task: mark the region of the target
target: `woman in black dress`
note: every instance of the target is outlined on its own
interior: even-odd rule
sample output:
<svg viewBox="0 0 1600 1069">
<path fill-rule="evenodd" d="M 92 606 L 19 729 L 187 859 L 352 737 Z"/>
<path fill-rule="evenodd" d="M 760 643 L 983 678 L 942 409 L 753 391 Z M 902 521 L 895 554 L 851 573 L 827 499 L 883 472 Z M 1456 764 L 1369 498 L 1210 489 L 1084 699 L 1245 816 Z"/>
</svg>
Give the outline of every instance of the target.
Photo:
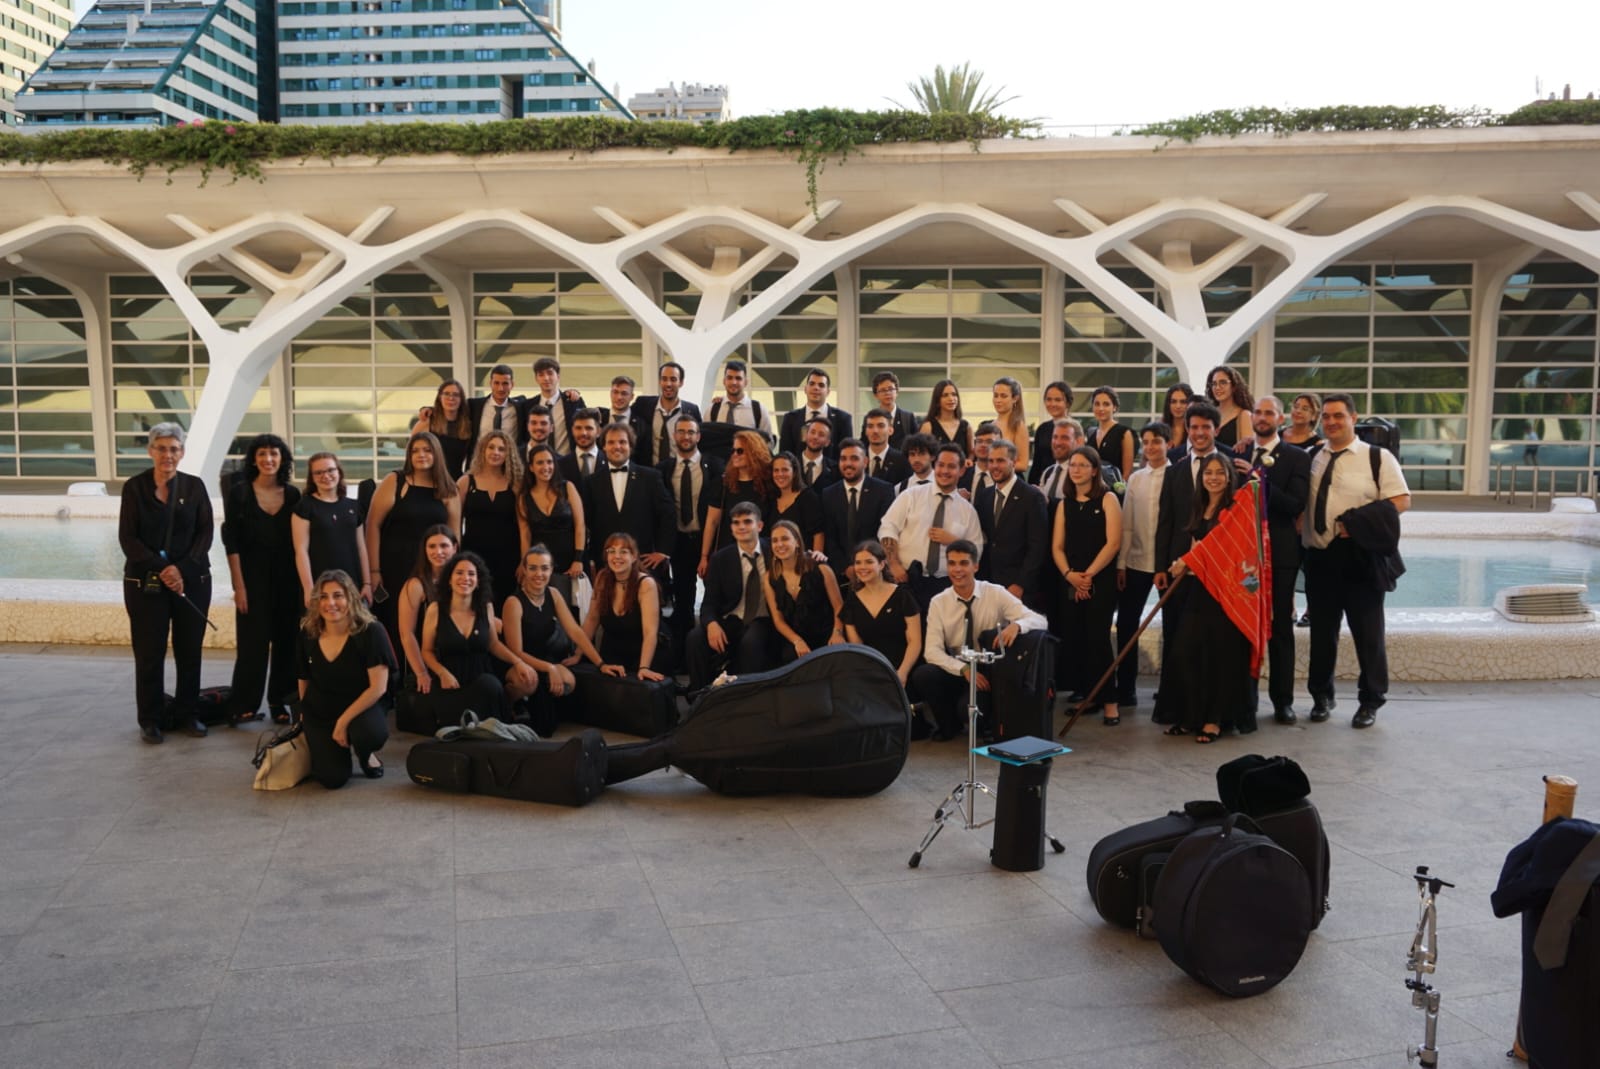
<svg viewBox="0 0 1600 1069">
<path fill-rule="evenodd" d="M 659 643 L 660 599 L 657 584 L 640 565 L 637 544 L 631 535 L 619 531 L 609 536 L 603 546 L 603 565 L 596 578 L 593 598 L 584 625 L 584 632 L 592 642 L 596 640 L 602 663 L 601 672 L 623 678 L 634 675 L 641 680 L 658 681 L 665 678 L 658 669 L 667 656 L 666 643 Z"/>
<path fill-rule="evenodd" d="M 508 678 L 507 695 L 513 702 L 514 720 L 527 723 L 543 737 L 552 734 L 561 720 L 561 705 L 574 694 L 576 680 L 569 667 L 581 658 L 598 668 L 604 662 L 562 597 L 553 595 L 549 585 L 554 573 L 552 553 L 542 545 L 534 545 L 523 556 L 519 589 L 505 601 L 502 612 L 504 642 L 515 657 L 534 671 L 537 684 L 531 691 Z"/>
<path fill-rule="evenodd" d="M 383 628 L 377 625 L 349 575 L 338 570 L 320 574 L 312 590 L 313 608 L 305 615 L 298 640 L 298 684 L 303 722 L 311 759 L 311 777 L 328 790 L 340 788 L 350 780 L 352 752 L 365 778 L 379 779 L 385 770 L 376 755 L 388 739 L 384 697 L 397 662 Z"/>
<path fill-rule="evenodd" d="M 1163 403 L 1163 413 L 1161 419 L 1172 430 L 1171 449 L 1177 451 L 1178 456 L 1187 455 L 1186 424 L 1186 412 L 1195 395 L 1193 388 L 1187 383 L 1180 382 L 1167 389 Z"/>
<path fill-rule="evenodd" d="M 1253 399 L 1239 371 L 1232 367 L 1221 365 L 1213 368 L 1208 375 L 1207 388 L 1208 399 L 1218 408 L 1221 417 L 1215 433 L 1215 441 L 1218 448 L 1231 451 L 1238 445 L 1253 439 L 1252 417 Z"/>
<path fill-rule="evenodd" d="M 1324 442 L 1317 429 L 1321 408 L 1321 397 L 1314 393 L 1303 393 L 1295 396 L 1291 405 L 1289 425 L 1282 430 L 1281 439 L 1306 451 L 1310 456 L 1322 448 Z"/>
<path fill-rule="evenodd" d="M 819 566 L 805 550 L 800 530 L 792 521 L 782 520 L 772 529 L 770 539 L 772 559 L 763 581 L 768 608 L 775 629 L 784 641 L 777 650 L 780 663 L 786 664 L 826 645 L 843 643 L 846 637 L 837 617 L 842 603 L 837 581 L 831 568 Z"/>
<path fill-rule="evenodd" d="M 965 456 L 970 458 L 973 454 L 972 432 L 967 422 L 963 417 L 958 388 L 952 379 L 942 379 L 933 387 L 929 411 L 918 432 L 930 436 L 939 444 L 953 442 L 961 447 Z"/>
<path fill-rule="evenodd" d="M 1114 661 L 1109 630 L 1116 603 L 1115 562 L 1121 543 L 1121 510 L 1119 501 L 1102 479 L 1100 455 L 1091 447 L 1080 446 L 1069 455 L 1067 471 L 1072 490 L 1064 495 L 1055 513 L 1052 548 L 1055 565 L 1062 578 L 1059 610 L 1061 656 L 1067 659 L 1065 682 L 1077 693 L 1088 695 Z M 1113 685 L 1110 700 L 1103 702 L 1102 724 L 1113 727 L 1121 722 Z"/>
<path fill-rule="evenodd" d="M 499 638 L 499 622 L 481 578 L 488 570 L 479 556 L 463 550 L 445 564 L 435 600 L 429 604 L 424 614 L 422 652 L 425 664 L 437 678 L 438 686 L 419 698 L 437 726 L 457 724 L 468 708 L 484 719 L 506 717 L 505 689 L 496 660 L 512 665 L 505 678 L 530 691 L 536 684 L 532 669 L 515 657 Z"/>
<path fill-rule="evenodd" d="M 306 489 L 294 509 L 291 530 L 300 589 L 304 592 L 307 609 L 315 606 L 314 577 L 333 570 L 342 571 L 360 583 L 360 596 L 370 605 L 372 594 L 367 546 L 358 502 L 348 497 L 342 468 L 335 454 L 319 451 L 310 457 Z"/>
<path fill-rule="evenodd" d="M 843 595 L 839 616 L 849 642 L 870 647 L 883 654 L 895 668 L 903 686 L 909 684 L 910 674 L 920 659 L 923 643 L 920 609 L 908 588 L 888 581 L 884 575 L 889 560 L 884 547 L 874 539 L 857 545 L 852 559 L 853 583 Z"/>
<path fill-rule="evenodd" d="M 518 517 L 520 532 L 520 547 L 523 554 L 534 545 L 544 545 L 551 555 L 554 574 L 570 580 L 583 574 L 583 552 L 586 542 L 584 509 L 579 488 L 562 477 L 555 452 L 547 443 L 532 446 L 518 502 Z"/>
<path fill-rule="evenodd" d="M 1087 444 L 1116 469 L 1124 484 L 1133 470 L 1134 458 L 1134 435 L 1131 428 L 1116 421 L 1115 417 L 1120 408 L 1119 397 L 1112 386 L 1100 386 L 1092 392 L 1092 410 L 1096 424 L 1087 437 Z"/>
<path fill-rule="evenodd" d="M 469 470 L 458 482 L 462 513 L 462 548 L 476 553 L 487 562 L 492 580 L 491 595 L 496 599 L 508 596 L 515 589 L 520 547 L 520 535 L 517 513 L 517 491 L 521 481 L 521 465 L 514 442 L 504 431 L 490 430 L 479 439 Z"/>
<path fill-rule="evenodd" d="M 170 632 L 177 677 L 175 696 L 180 723 L 188 735 L 204 737 L 208 729 L 194 715 L 199 689 L 202 647 L 211 592 L 209 553 L 213 535 L 213 517 L 209 494 L 199 478 L 177 470 L 185 449 L 185 432 L 177 423 L 160 422 L 149 431 L 147 450 L 154 465 L 127 480 L 122 489 L 118 531 L 120 547 L 124 555 L 124 602 L 130 623 L 132 648 L 135 659 L 137 720 L 144 743 L 162 743 L 164 661 Z"/>
<path fill-rule="evenodd" d="M 1037 485 L 1044 472 L 1053 462 L 1051 447 L 1055 419 L 1068 417 L 1074 393 L 1066 382 L 1058 380 L 1047 385 L 1043 393 L 1043 404 L 1048 417 L 1040 422 L 1034 432 L 1031 461 L 1026 480 L 1031 485 Z"/>
<path fill-rule="evenodd" d="M 419 694 L 427 694 L 432 688 L 433 678 L 422 657 L 422 624 L 427 607 L 437 597 L 440 577 L 444 567 L 460 550 L 459 540 L 451 529 L 444 525 L 436 525 L 425 531 L 414 568 L 399 592 L 397 620 L 407 675 L 406 683 Z"/>
<path fill-rule="evenodd" d="M 224 500 L 224 516 L 221 533 L 231 575 L 236 613 L 236 658 L 232 677 L 229 713 L 234 724 L 256 720 L 264 694 L 276 723 L 288 722 L 288 705 L 295 697 L 295 636 L 306 607 L 298 574 L 290 520 L 301 494 L 290 482 L 293 461 L 288 446 L 276 435 L 262 434 L 248 444 L 240 477 L 232 483 Z"/>
<path fill-rule="evenodd" d="M 425 529 L 440 523 L 459 533 L 461 526 L 461 503 L 457 484 L 444 469 L 440 444 L 430 432 L 412 436 L 407 447 L 406 461 L 400 472 L 387 474 L 376 489 L 366 517 L 365 530 L 374 586 L 375 613 L 390 633 L 392 644 L 398 644 L 396 613 L 388 584 L 399 584 L 411 572 Z"/>
<path fill-rule="evenodd" d="M 432 405 L 421 410 L 420 417 L 410 432 L 414 435 L 429 431 L 440 441 L 446 468 L 451 478 L 459 479 L 465 471 L 467 459 L 472 449 L 474 432 L 464 387 L 456 379 L 446 379 L 439 387 Z"/>
<path fill-rule="evenodd" d="M 775 493 L 771 476 L 772 457 L 767 441 L 759 432 L 743 430 L 736 433 L 725 472 L 719 500 L 707 509 L 698 574 L 703 580 L 711 556 L 719 547 L 732 544 L 731 513 L 733 506 L 743 501 L 754 502 L 764 517 L 769 512 Z"/>
<path fill-rule="evenodd" d="M 1195 734 L 1197 743 L 1211 743 L 1230 727 L 1244 733 L 1255 730 L 1250 670 L 1251 644 L 1202 582 L 1195 581 L 1190 588 L 1172 649 L 1177 672 L 1162 679 L 1162 694 L 1173 686 L 1181 708 L 1181 720 L 1166 731 L 1167 735 Z M 1199 480 L 1187 526 L 1197 545 L 1217 527 L 1222 511 L 1234 503 L 1232 470 L 1219 452 L 1201 462 Z M 1174 580 L 1180 579 L 1188 569 L 1180 558 L 1169 569 Z"/>
<path fill-rule="evenodd" d="M 771 506 L 764 515 L 764 527 L 770 533 L 780 521 L 787 520 L 799 529 L 801 542 L 807 552 L 821 555 L 823 550 L 823 510 L 820 497 L 814 490 L 805 486 L 799 476 L 801 466 L 798 458 L 790 452 L 783 452 L 773 458 L 771 470 L 774 492 Z"/>
</svg>

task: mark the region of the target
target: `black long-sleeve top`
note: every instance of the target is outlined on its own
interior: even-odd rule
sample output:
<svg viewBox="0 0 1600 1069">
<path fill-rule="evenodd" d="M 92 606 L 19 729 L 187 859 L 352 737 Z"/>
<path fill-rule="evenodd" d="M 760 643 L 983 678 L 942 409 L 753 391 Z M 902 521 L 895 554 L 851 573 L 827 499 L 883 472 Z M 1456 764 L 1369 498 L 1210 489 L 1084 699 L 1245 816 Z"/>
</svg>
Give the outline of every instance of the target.
<svg viewBox="0 0 1600 1069">
<path fill-rule="evenodd" d="M 157 499 L 154 469 L 148 469 L 127 480 L 122 489 L 118 534 L 120 545 L 125 557 L 124 577 L 141 578 L 147 571 L 158 571 L 166 566 L 160 557 L 165 538 L 168 505 Z M 174 475 L 169 491 L 169 504 L 176 510 L 172 518 L 172 531 L 166 560 L 178 566 L 187 583 L 209 574 L 209 554 L 214 534 L 214 519 L 210 498 L 201 479 L 183 472 Z"/>
</svg>

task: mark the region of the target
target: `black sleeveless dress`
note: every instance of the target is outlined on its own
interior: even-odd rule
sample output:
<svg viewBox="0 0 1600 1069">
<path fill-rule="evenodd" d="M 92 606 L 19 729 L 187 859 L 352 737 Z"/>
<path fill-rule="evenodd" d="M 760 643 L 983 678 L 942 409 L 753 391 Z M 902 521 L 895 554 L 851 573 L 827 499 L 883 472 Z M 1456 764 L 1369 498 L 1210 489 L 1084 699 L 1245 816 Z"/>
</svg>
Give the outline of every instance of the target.
<svg viewBox="0 0 1600 1069">
<path fill-rule="evenodd" d="M 520 546 L 520 534 L 516 514 L 516 493 L 510 487 L 491 495 L 476 484 L 475 478 L 469 477 L 468 492 L 462 503 L 462 549 L 477 553 L 489 567 L 494 603 L 498 604 L 517 589 L 516 576 Z"/>
<path fill-rule="evenodd" d="M 774 601 L 788 626 L 799 635 L 812 650 L 820 649 L 827 644 L 832 635 L 834 615 L 820 568 L 814 567 L 801 577 L 798 595 L 791 595 L 787 583 L 775 577 L 773 584 Z M 793 648 L 786 643 L 790 659 L 793 655 Z"/>
<path fill-rule="evenodd" d="M 386 589 L 392 594 L 387 603 L 392 604 L 404 578 L 409 576 L 415 566 L 424 531 L 433 525 L 449 523 L 449 513 L 445 503 L 434 496 L 432 487 L 415 486 L 399 475 L 394 504 L 383 521 L 379 543 L 379 566 Z"/>
<path fill-rule="evenodd" d="M 520 604 L 522 616 L 521 637 L 523 651 L 541 660 L 559 661 L 570 655 L 574 645 L 562 627 L 554 609 L 555 593 L 548 589 L 541 604 L 535 605 L 526 593 L 520 589 L 514 594 Z"/>
<path fill-rule="evenodd" d="M 597 645 L 603 664 L 619 664 L 632 676 L 640 664 L 643 642 L 642 610 L 638 599 L 625 614 L 614 613 L 614 602 L 602 605 L 600 612 L 600 640 Z M 650 667 L 655 668 L 662 662 L 669 643 L 662 641 L 659 628 L 656 649 Z"/>
<path fill-rule="evenodd" d="M 1122 463 L 1123 440 L 1133 432 L 1126 424 L 1114 423 L 1102 438 L 1098 424 L 1088 436 L 1088 444 L 1097 450 L 1103 463 L 1108 464 L 1117 469 L 1125 481 L 1130 472 L 1121 471 Z"/>
<path fill-rule="evenodd" d="M 524 494 L 523 501 L 530 534 L 530 546 L 542 544 L 551 552 L 553 573 L 560 575 L 570 568 L 576 558 L 575 533 L 577 524 L 564 484 L 557 489 L 557 502 L 549 513 L 542 511 L 529 495 Z"/>
<path fill-rule="evenodd" d="M 434 642 L 434 656 L 455 678 L 459 686 L 448 690 L 435 678 L 428 694 L 418 696 L 418 701 L 429 713 L 434 724 L 439 727 L 458 725 L 464 711 L 470 709 L 482 719 L 492 717 L 503 718 L 507 712 L 499 662 L 489 652 L 492 630 L 486 610 L 476 616 L 470 634 L 462 635 L 448 609 L 448 602 L 440 601 L 438 605 L 438 617 Z"/>
<path fill-rule="evenodd" d="M 1072 586 L 1063 580 L 1059 583 L 1060 656 L 1066 659 L 1065 680 L 1077 693 L 1087 694 L 1114 660 L 1109 629 L 1116 602 L 1115 567 L 1109 565 L 1094 577 L 1088 600 L 1076 600 Z M 1057 507 L 1065 511 L 1065 550 L 1070 572 L 1085 572 L 1107 543 L 1107 526 L 1105 503 L 1109 493 L 1097 501 L 1083 501 L 1070 494 Z"/>
<path fill-rule="evenodd" d="M 452 479 L 458 480 L 465 471 L 474 443 L 473 438 L 460 438 L 437 434 L 444 456 L 445 465 Z"/>
<path fill-rule="evenodd" d="M 891 594 L 874 617 L 853 589 L 843 594 L 840 618 L 842 623 L 855 628 L 863 644 L 883 654 L 897 670 L 905 657 L 907 645 L 906 632 L 906 618 L 920 616 L 920 609 L 910 591 L 904 586 L 895 585 Z"/>
</svg>

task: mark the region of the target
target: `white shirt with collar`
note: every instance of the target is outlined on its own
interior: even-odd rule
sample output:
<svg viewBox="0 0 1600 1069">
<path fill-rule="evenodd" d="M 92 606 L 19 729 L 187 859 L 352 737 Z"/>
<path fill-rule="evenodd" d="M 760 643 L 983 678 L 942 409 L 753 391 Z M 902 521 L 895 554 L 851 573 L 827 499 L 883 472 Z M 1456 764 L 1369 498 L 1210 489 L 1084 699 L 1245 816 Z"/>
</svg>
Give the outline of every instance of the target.
<svg viewBox="0 0 1600 1069">
<path fill-rule="evenodd" d="M 1323 550 L 1338 537 L 1337 519 L 1344 513 L 1381 499 L 1385 500 L 1410 493 L 1398 460 L 1388 449 L 1379 449 L 1379 482 L 1374 483 L 1369 452 L 1373 447 L 1357 438 L 1350 446 L 1336 454 L 1331 445 L 1326 445 L 1312 458 L 1309 489 L 1302 527 L 1303 546 Z M 1335 454 L 1339 457 L 1333 473 L 1325 514 L 1327 530 L 1319 536 L 1315 530 L 1315 518 L 1322 479 Z"/>
<path fill-rule="evenodd" d="M 953 656 L 966 642 L 966 607 L 952 587 L 937 594 L 930 603 L 924 642 L 924 657 L 927 662 L 953 675 L 960 675 L 966 664 Z M 1004 587 L 985 581 L 975 581 L 971 602 L 974 640 L 989 630 L 1017 624 L 1021 634 L 1043 629 L 1049 625 L 1043 616 L 1029 609 Z"/>
<path fill-rule="evenodd" d="M 801 452 L 800 461 L 802 478 L 808 486 L 812 486 L 816 478 L 821 478 L 825 473 L 827 468 L 825 452 L 812 456 L 807 452 Z M 808 476 L 808 468 L 813 465 L 814 475 Z"/>
<path fill-rule="evenodd" d="M 926 476 L 918 476 L 914 474 L 896 485 L 895 489 L 897 494 L 902 494 L 908 490 L 932 484 L 933 480 L 931 474 Z"/>
<path fill-rule="evenodd" d="M 1041 474 L 1038 486 L 1045 494 L 1047 501 L 1052 504 L 1060 500 L 1065 495 L 1066 489 L 1070 484 L 1067 478 L 1067 472 L 1065 463 L 1052 463 Z"/>
<path fill-rule="evenodd" d="M 631 476 L 631 473 L 626 465 L 614 468 L 607 462 L 607 470 L 617 508 L 620 514 L 623 508 L 623 502 L 626 495 Z"/>
<path fill-rule="evenodd" d="M 626 424 L 631 422 L 631 407 L 620 411 L 613 409 L 609 409 L 609 423 L 621 423 Z"/>
<path fill-rule="evenodd" d="M 676 423 L 682 414 L 683 403 L 681 399 L 670 409 L 658 396 L 658 405 L 652 410 L 651 431 L 653 440 L 658 441 L 664 436 L 670 441 L 673 435 Z"/>
<path fill-rule="evenodd" d="M 514 400 L 508 397 L 507 401 L 499 405 L 499 421 L 496 423 L 497 403 L 492 396 L 485 398 L 477 429 L 479 437 L 491 430 L 499 429 L 511 436 L 514 443 L 517 439 L 518 407 Z"/>
<path fill-rule="evenodd" d="M 541 393 L 536 399 L 537 403 L 544 406 L 550 413 L 552 429 L 550 440 L 554 448 L 559 452 L 571 451 L 573 445 L 569 428 L 567 424 L 564 394 L 559 389 L 553 397 L 546 397 Z"/>
<path fill-rule="evenodd" d="M 582 475 L 584 466 L 583 457 L 589 457 L 589 474 L 599 470 L 601 466 L 605 461 L 597 446 L 591 446 L 589 450 L 577 450 L 573 455 L 579 471 Z"/>
<path fill-rule="evenodd" d="M 886 444 L 881 452 L 874 452 L 870 446 L 867 448 L 863 470 L 868 476 L 879 477 L 874 474 L 876 461 L 886 467 L 889 461 L 888 454 L 891 448 Z"/>
<path fill-rule="evenodd" d="M 683 532 L 693 532 L 701 530 L 697 505 L 701 495 L 704 473 L 701 467 L 701 454 L 698 449 L 688 459 L 679 454 L 674 455 L 674 461 L 669 478 L 671 483 L 669 489 L 673 497 L 675 519 L 679 514 L 678 498 L 680 494 L 683 466 L 686 462 L 689 466 L 691 485 L 690 505 L 691 521 L 687 526 L 678 521 L 678 531 Z"/>
<path fill-rule="evenodd" d="M 926 562 L 931 544 L 928 535 L 940 502 L 940 491 L 934 482 L 915 487 L 897 496 L 884 515 L 878 534 L 880 542 L 890 539 L 897 541 L 897 555 L 902 567 L 909 569 L 914 562 Z M 972 541 L 981 556 L 984 539 L 976 511 L 972 504 L 952 489 L 945 500 L 943 528 L 956 538 Z M 945 576 L 945 555 L 941 552 L 935 576 Z"/>
<path fill-rule="evenodd" d="M 1158 521 L 1161 492 L 1170 463 L 1165 463 L 1158 467 L 1139 467 L 1127 480 L 1126 494 L 1122 507 L 1122 539 L 1118 566 L 1132 571 L 1155 572 L 1155 535 Z"/>
<path fill-rule="evenodd" d="M 727 423 L 759 431 L 770 439 L 772 435 L 770 413 L 764 406 L 761 412 L 759 423 L 756 419 L 752 400 L 747 393 L 740 401 L 733 402 L 724 396 L 721 400 L 715 422 Z"/>
</svg>

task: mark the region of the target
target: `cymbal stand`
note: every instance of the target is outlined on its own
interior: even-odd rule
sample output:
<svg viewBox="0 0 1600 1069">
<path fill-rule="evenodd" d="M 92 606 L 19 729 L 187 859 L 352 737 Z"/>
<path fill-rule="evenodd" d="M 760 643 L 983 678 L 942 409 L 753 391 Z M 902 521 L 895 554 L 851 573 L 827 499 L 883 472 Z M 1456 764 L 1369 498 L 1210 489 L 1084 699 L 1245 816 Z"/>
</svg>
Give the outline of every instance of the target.
<svg viewBox="0 0 1600 1069">
<path fill-rule="evenodd" d="M 1429 874 L 1428 867 L 1419 865 L 1414 875 L 1420 898 L 1420 916 L 1405 967 L 1415 975 L 1404 982 L 1412 994 L 1412 1005 L 1425 1012 L 1425 1033 L 1422 1045 L 1407 1050 L 1408 1061 L 1415 1060 L 1424 1069 L 1436 1069 L 1438 1064 L 1437 1028 L 1441 994 L 1422 977 L 1434 973 L 1437 959 L 1437 935 L 1436 896 L 1442 888 L 1455 886 Z"/>
<path fill-rule="evenodd" d="M 979 713 L 978 696 L 978 665 L 993 663 L 1002 657 L 1001 652 L 964 647 L 954 656 L 969 667 L 969 686 L 967 768 L 967 778 L 956 785 L 937 808 L 930 827 L 908 862 L 909 867 L 918 868 L 923 855 L 952 816 L 960 816 L 962 830 L 972 830 L 991 824 L 993 819 L 974 823 L 974 800 L 979 791 L 994 798 L 994 793 L 989 786 L 977 780 L 977 730 Z"/>
</svg>

